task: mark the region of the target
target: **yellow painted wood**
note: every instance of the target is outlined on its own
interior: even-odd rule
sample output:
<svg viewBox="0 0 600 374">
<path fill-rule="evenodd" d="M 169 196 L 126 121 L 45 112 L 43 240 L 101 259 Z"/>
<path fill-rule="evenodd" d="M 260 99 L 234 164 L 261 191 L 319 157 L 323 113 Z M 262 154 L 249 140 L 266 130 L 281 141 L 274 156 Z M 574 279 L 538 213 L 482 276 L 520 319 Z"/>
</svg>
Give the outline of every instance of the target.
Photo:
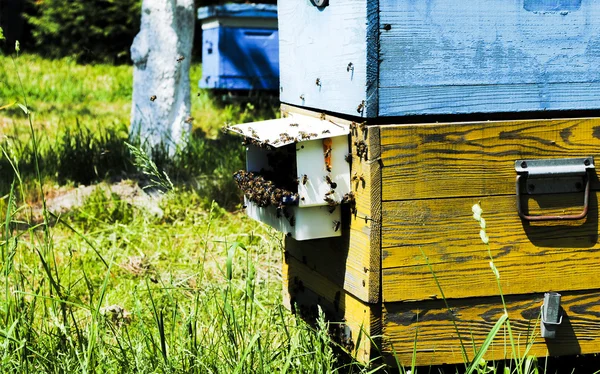
<svg viewBox="0 0 600 374">
<path fill-rule="evenodd" d="M 369 304 L 361 301 L 344 291 L 343 287 L 332 282 L 322 275 L 290 256 L 283 261 L 283 300 L 286 307 L 298 313 L 310 323 L 314 323 L 318 313 L 317 305 L 321 307 L 332 326 L 334 338 L 346 348 L 352 355 L 362 362 L 369 362 L 371 358 L 373 349 L 372 342 L 367 336 L 373 336 L 375 340 L 382 330 L 380 322 L 381 310 L 380 304 Z M 346 326 L 350 331 L 350 337 L 345 336 Z"/>
<path fill-rule="evenodd" d="M 532 342 L 530 354 L 540 357 L 545 356 L 570 355 L 600 352 L 600 292 L 595 291 L 564 293 L 561 302 L 565 314 L 555 339 L 544 339 L 540 337 L 539 324 L 540 307 L 543 301 L 543 294 L 512 296 L 505 297 L 515 340 L 518 345 L 517 356 L 522 358 L 528 343 Z M 391 356 L 392 344 L 399 360 L 405 365 L 409 365 L 412 358 L 415 335 L 418 331 L 416 365 L 425 366 L 447 363 L 463 363 L 459 340 L 447 310 L 441 300 L 416 303 L 384 303 L 382 315 L 384 340 L 383 347 L 385 353 Z M 449 304 L 470 359 L 474 358 L 473 343 L 479 348 L 486 336 L 503 312 L 502 305 L 499 297 L 451 300 Z M 488 352 L 484 357 L 488 360 L 510 358 L 512 351 L 505 330 L 501 330 Z"/>
<path fill-rule="evenodd" d="M 418 200 L 387 202 L 383 203 L 382 254 L 382 289 L 384 301 L 423 300 L 441 296 L 421 251 L 427 255 L 447 298 L 458 298 L 496 295 L 498 291 L 489 262 L 488 252 L 479 235 L 479 223 L 472 218 L 471 205 L 480 202 L 484 211 L 491 252 L 501 277 L 502 286 L 506 294 L 515 294 L 600 288 L 600 280 L 597 271 L 600 260 L 600 244 L 598 240 L 598 193 L 594 192 L 590 199 L 590 210 L 585 220 L 556 222 L 523 223 L 516 213 L 515 196 Z M 529 203 L 531 212 L 581 211 L 583 194 L 560 194 L 556 195 L 541 195 Z"/>
<path fill-rule="evenodd" d="M 514 194 L 514 160 L 528 158 L 555 158 L 595 156 L 600 155 L 600 118 L 586 119 L 534 120 L 519 121 L 381 126 L 382 196 L 384 201 L 433 198 L 479 196 L 502 194 Z"/>
<path fill-rule="evenodd" d="M 342 286 L 345 290 L 360 300 L 371 303 L 380 302 L 381 247 L 380 243 L 381 233 L 381 183 L 379 156 L 379 128 L 362 126 L 357 123 L 287 105 L 282 105 L 282 114 L 293 112 L 331 120 L 336 123 L 351 126 L 352 130 L 349 139 L 350 144 L 352 189 L 355 199 L 355 211 L 348 205 L 344 205 L 342 224 L 342 237 L 310 241 L 298 242 L 292 239 L 286 240 L 286 252 L 335 283 Z M 366 158 L 357 156 L 357 142 L 364 142 L 368 149 Z"/>
</svg>

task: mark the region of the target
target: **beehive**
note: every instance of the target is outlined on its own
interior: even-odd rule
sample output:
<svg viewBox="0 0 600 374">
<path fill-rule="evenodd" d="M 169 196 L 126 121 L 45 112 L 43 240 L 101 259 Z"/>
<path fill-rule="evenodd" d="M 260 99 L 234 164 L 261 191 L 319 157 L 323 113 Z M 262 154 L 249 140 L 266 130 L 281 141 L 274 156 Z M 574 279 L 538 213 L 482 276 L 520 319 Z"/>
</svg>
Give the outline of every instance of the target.
<svg viewBox="0 0 600 374">
<path fill-rule="evenodd" d="M 353 207 L 341 205 L 341 236 L 301 241 L 286 237 L 284 269 L 284 300 L 289 308 L 312 320 L 320 306 L 331 320 L 344 323 L 334 334 L 359 359 L 366 362 L 381 352 L 406 364 L 411 362 L 416 338 L 416 363 L 422 365 L 463 362 L 461 337 L 469 359 L 504 312 L 489 255 L 494 260 L 521 355 L 530 341 L 531 353 L 537 356 L 600 353 L 600 282 L 595 272 L 598 255 L 598 181 L 593 164 L 600 151 L 600 118 L 593 117 L 600 105 L 597 91 L 600 74 L 599 4 L 583 0 L 456 1 L 444 0 L 349 0 L 336 2 L 279 0 L 282 115 L 301 114 L 348 127 L 351 159 L 350 184 L 355 199 Z M 540 316 L 546 292 L 561 293 L 560 325 L 544 325 L 556 332 L 553 338 L 540 337 Z M 472 205 L 483 207 L 490 252 L 480 238 L 480 223 L 473 219 Z M 489 359 L 505 359 L 505 334 L 500 334 L 485 357 Z"/>
<path fill-rule="evenodd" d="M 202 25 L 202 57 L 203 65 L 202 76 L 198 84 L 200 88 L 228 90 L 277 90 L 279 83 L 279 60 L 277 18 L 277 9 L 275 5 L 259 4 L 226 4 L 198 8 L 198 18 Z"/>
</svg>

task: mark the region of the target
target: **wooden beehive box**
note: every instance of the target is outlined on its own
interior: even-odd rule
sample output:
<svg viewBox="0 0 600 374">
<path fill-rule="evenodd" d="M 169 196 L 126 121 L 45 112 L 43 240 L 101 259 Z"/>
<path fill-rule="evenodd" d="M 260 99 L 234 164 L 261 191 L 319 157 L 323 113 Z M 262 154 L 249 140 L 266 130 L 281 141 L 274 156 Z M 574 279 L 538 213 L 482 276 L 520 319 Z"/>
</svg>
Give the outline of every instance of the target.
<svg viewBox="0 0 600 374">
<path fill-rule="evenodd" d="M 354 201 L 341 206 L 341 236 L 302 241 L 286 237 L 284 269 L 284 299 L 289 308 L 312 320 L 320 306 L 334 323 L 336 337 L 362 362 L 382 354 L 410 364 L 416 340 L 416 363 L 422 365 L 463 362 L 457 327 L 470 359 L 504 311 L 488 253 L 497 267 L 514 333 L 522 355 L 528 342 L 532 342 L 531 353 L 537 356 L 600 353 L 600 281 L 596 274 L 598 256 L 598 181 L 593 164 L 600 152 L 600 119 L 593 116 L 600 107 L 600 3 L 583 0 L 476 0 L 467 2 L 444 0 L 349 0 L 330 2 L 319 0 L 279 0 L 279 14 L 282 114 L 310 116 L 349 128 L 350 180 Z M 560 323 L 553 338 L 540 337 L 540 314 L 546 292 L 561 293 Z M 473 218 L 472 205 L 480 203 L 486 221 L 490 253 L 480 238 L 480 224 Z M 487 353 L 487 359 L 506 359 L 504 333 Z M 551 220 L 538 221 L 540 216 L 551 216 Z M 446 309 L 442 291 L 451 310 Z"/>
<path fill-rule="evenodd" d="M 280 80 L 281 100 L 285 103 L 343 114 L 370 118 L 413 115 L 515 112 L 546 110 L 566 110 L 600 108 L 600 66 L 600 2 L 587 0 L 469 0 L 353 0 L 333 1 L 327 6 L 317 7 L 309 0 L 279 0 L 278 7 L 281 76 Z"/>
</svg>

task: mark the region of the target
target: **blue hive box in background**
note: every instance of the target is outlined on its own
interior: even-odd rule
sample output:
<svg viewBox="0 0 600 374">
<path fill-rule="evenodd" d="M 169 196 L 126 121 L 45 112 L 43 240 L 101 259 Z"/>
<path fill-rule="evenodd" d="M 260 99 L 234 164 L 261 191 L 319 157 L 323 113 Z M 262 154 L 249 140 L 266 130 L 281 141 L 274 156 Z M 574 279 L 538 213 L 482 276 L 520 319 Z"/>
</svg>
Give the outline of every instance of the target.
<svg viewBox="0 0 600 374">
<path fill-rule="evenodd" d="M 198 18 L 202 24 L 203 35 L 202 40 L 202 52 L 203 72 L 198 87 L 202 88 L 232 90 L 279 90 L 279 55 L 277 13 L 276 5 L 256 4 L 228 4 L 215 6 L 203 7 L 198 10 Z"/>
</svg>

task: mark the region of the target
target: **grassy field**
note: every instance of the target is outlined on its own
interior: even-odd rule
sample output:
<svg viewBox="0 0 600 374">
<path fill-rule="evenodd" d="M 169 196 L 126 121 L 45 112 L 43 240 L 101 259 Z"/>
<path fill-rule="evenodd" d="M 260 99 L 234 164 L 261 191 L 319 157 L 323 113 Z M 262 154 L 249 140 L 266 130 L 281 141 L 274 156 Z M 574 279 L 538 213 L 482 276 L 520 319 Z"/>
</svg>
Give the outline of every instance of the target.
<svg viewBox="0 0 600 374">
<path fill-rule="evenodd" d="M 116 184 L 140 190 L 136 183 L 144 181 L 125 142 L 136 142 L 127 135 L 131 88 L 131 66 L 80 66 L 69 60 L 47 60 L 27 55 L 16 58 L 0 57 L 0 116 L 0 206 L 2 210 L 0 284 L 0 372 L 138 372 L 255 373 L 272 372 L 362 372 L 368 369 L 341 357 L 330 340 L 323 319 L 310 327 L 281 307 L 281 281 L 282 236 L 235 211 L 240 196 L 231 181 L 231 173 L 244 165 L 239 140 L 224 136 L 217 130 L 226 123 L 276 116 L 277 108 L 264 102 L 227 104 L 193 87 L 195 133 L 173 159 L 154 151 L 151 156 L 161 170 L 165 170 L 175 183 L 175 189 L 149 198 L 158 209 L 144 209 L 116 192 Z M 76 205 L 59 215 L 45 206 L 80 184 L 100 183 L 82 205 Z M 194 63 L 191 80 L 196 83 L 202 68 Z M 17 104 L 27 103 L 31 111 L 29 118 Z"/>
<path fill-rule="evenodd" d="M 79 65 L 67 59 L 53 61 L 25 54 L 15 59 L 0 55 L 0 225 L 0 372 L 197 373 L 344 373 L 405 372 L 404 368 L 364 367 L 355 362 L 329 339 L 327 323 L 320 317 L 311 327 L 281 307 L 281 262 L 283 250 L 281 234 L 251 220 L 238 211 L 240 198 L 230 174 L 243 167 L 243 150 L 238 139 L 224 135 L 218 130 L 225 124 L 276 117 L 278 109 L 265 98 L 233 103 L 194 88 L 201 74 L 200 64 L 192 64 L 192 115 L 195 119 L 193 134 L 173 158 L 154 149 L 147 159 L 136 160 L 126 143 L 140 144 L 128 136 L 132 70 L 130 66 Z M 522 357 L 505 372 L 482 359 L 483 350 L 470 367 L 423 368 L 418 372 L 538 373 L 534 357 Z M 165 171 L 174 182 L 174 188 L 146 195 L 139 188 L 153 179 L 140 173 L 140 166 L 154 161 L 159 171 Z M 90 183 L 96 185 L 81 203 L 59 212 L 52 203 Z M 509 326 L 508 313 L 497 323 L 498 329 Z M 18 104 L 25 104 L 31 111 L 29 117 Z M 132 198 L 142 196 L 143 205 Z"/>
</svg>

